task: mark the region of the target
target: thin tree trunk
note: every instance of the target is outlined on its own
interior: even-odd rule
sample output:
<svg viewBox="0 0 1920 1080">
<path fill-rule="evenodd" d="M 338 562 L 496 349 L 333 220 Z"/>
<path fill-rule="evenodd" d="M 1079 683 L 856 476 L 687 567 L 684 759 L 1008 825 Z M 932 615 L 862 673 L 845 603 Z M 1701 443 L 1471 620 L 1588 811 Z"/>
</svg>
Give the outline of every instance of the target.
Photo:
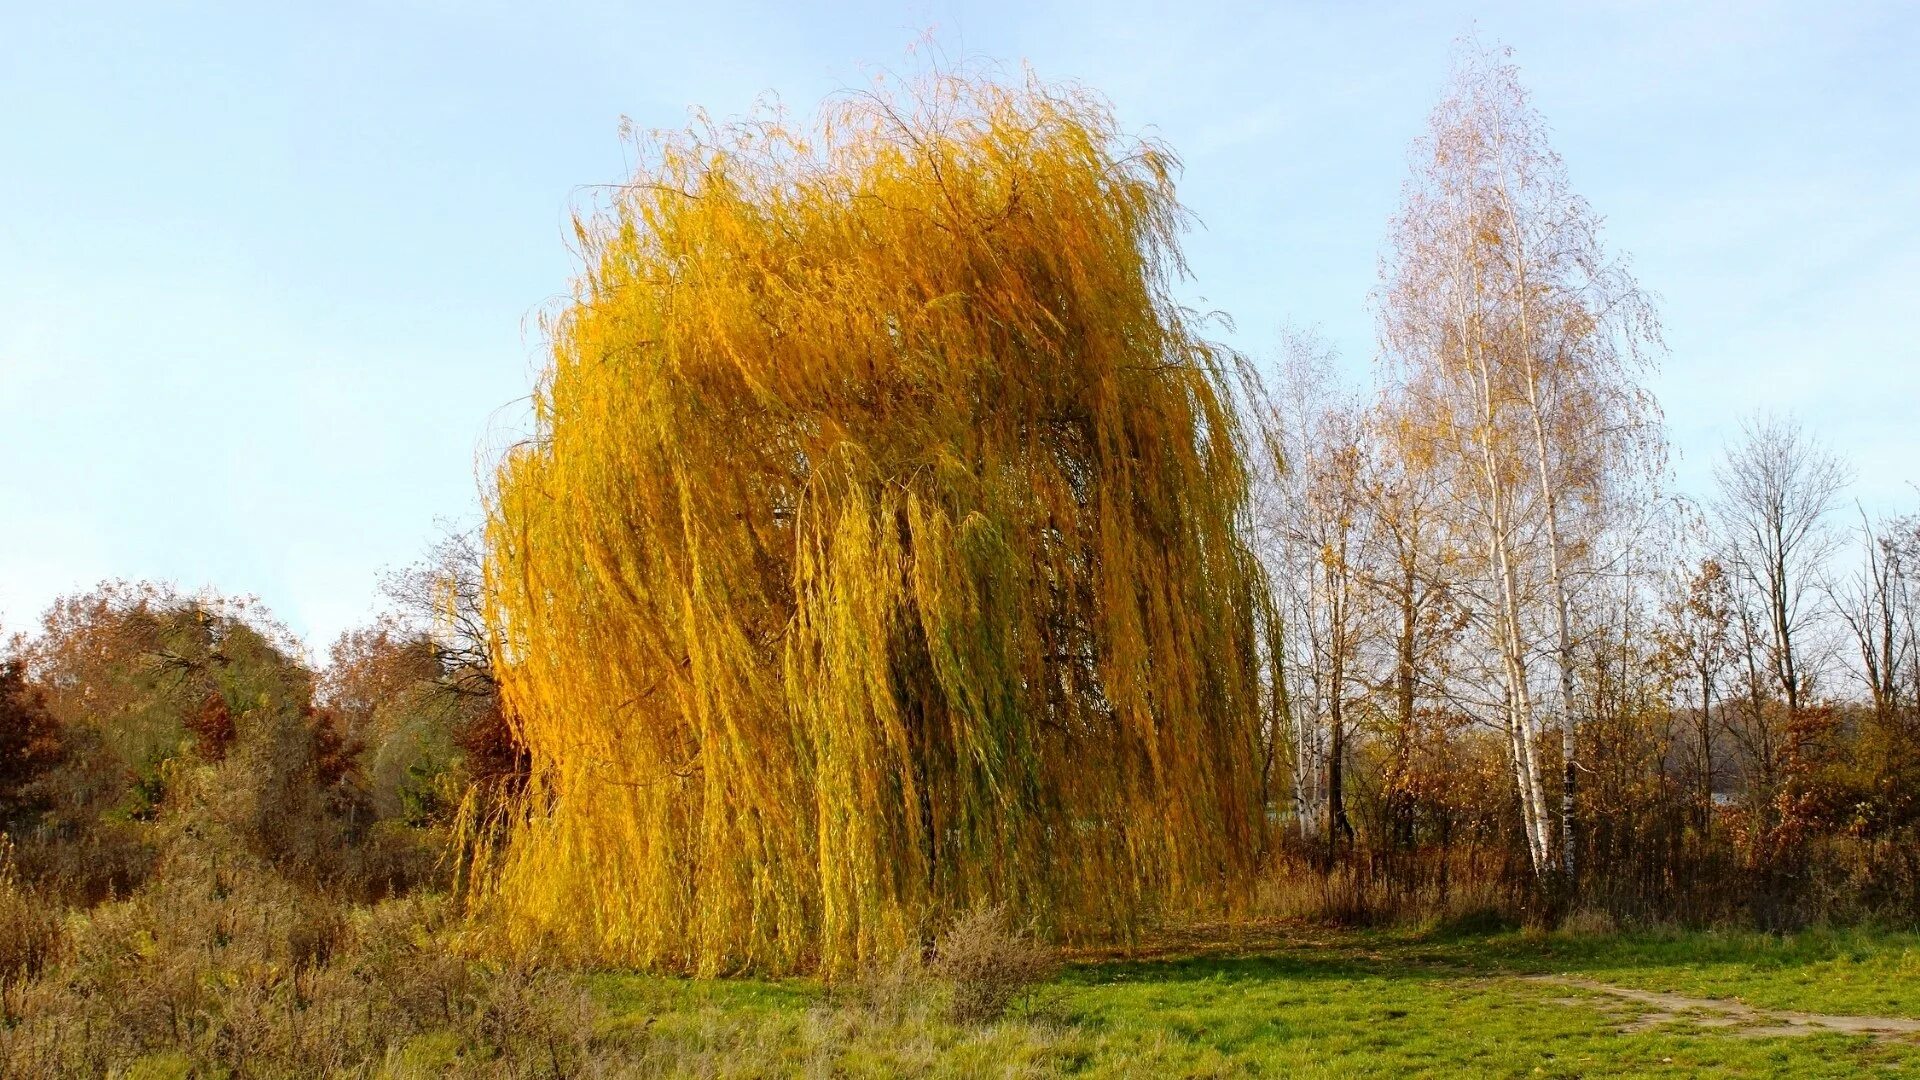
<svg viewBox="0 0 1920 1080">
<path fill-rule="evenodd" d="M 1713 774 L 1711 721 L 1712 685 L 1710 672 L 1704 667 L 1699 671 L 1702 688 L 1702 704 L 1698 727 L 1700 738 L 1701 766 L 1701 830 L 1703 839 L 1710 838 L 1713 816 Z"/>
<path fill-rule="evenodd" d="M 1575 715 L 1574 670 L 1567 587 L 1559 517 L 1559 491 L 1552 478 L 1545 411 L 1541 399 L 1539 357 L 1532 332 L 1528 257 L 1525 229 L 1515 228 L 1512 240 L 1517 252 L 1514 262 L 1518 299 L 1519 352 L 1522 358 L 1531 423 L 1535 442 L 1536 470 L 1545 512 L 1549 582 L 1553 595 L 1563 761 L 1561 820 L 1562 843 L 1561 868 L 1570 892 L 1576 876 L 1576 831 L 1577 719 Z M 1511 197 L 1504 185 L 1498 189 L 1511 221 L 1520 219 L 1511 203 Z"/>
<path fill-rule="evenodd" d="M 1547 800 L 1538 760 L 1520 619 L 1517 577 L 1507 539 L 1507 523 L 1491 441 L 1495 423 L 1493 383 L 1482 347 L 1472 353 L 1479 381 L 1482 430 L 1480 437 L 1481 471 L 1487 487 L 1489 524 L 1489 555 L 1494 567 L 1500 594 L 1500 644 L 1509 684 L 1510 726 L 1515 730 L 1518 777 L 1529 830 L 1529 846 L 1536 874 L 1545 875 L 1551 866 L 1551 846 L 1547 834 Z"/>
<path fill-rule="evenodd" d="M 1348 630 L 1350 599 L 1345 546 L 1344 541 L 1337 549 L 1337 556 L 1327 567 L 1329 610 L 1331 616 L 1328 715 L 1329 719 L 1329 740 L 1326 801 L 1327 847 L 1330 867 L 1342 837 L 1351 842 L 1353 834 L 1344 799 L 1344 760 L 1346 753 L 1346 727 L 1344 711 L 1346 661 L 1350 646 Z"/>
<path fill-rule="evenodd" d="M 1574 710 L 1575 701 L 1573 659 L 1568 593 L 1563 566 L 1563 548 L 1559 530 L 1557 494 L 1550 475 L 1546 434 L 1532 359 L 1527 364 L 1527 383 L 1535 437 L 1539 480 L 1545 503 L 1549 580 L 1553 593 L 1556 641 L 1555 653 L 1558 668 L 1563 761 L 1563 784 L 1561 814 L 1562 843 L 1561 870 L 1571 888 L 1576 874 L 1576 820 L 1577 720 Z"/>
</svg>

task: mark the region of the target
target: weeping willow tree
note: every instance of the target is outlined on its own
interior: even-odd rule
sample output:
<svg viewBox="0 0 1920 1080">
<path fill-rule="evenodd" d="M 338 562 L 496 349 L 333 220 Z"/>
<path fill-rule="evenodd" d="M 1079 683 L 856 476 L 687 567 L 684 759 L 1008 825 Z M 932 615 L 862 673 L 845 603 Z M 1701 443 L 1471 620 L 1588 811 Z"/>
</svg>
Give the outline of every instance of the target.
<svg viewBox="0 0 1920 1080">
<path fill-rule="evenodd" d="M 489 500 L 487 578 L 502 690 L 534 765 L 526 811 L 477 868 L 478 901 L 513 940 L 548 940 L 604 960 L 685 971 L 844 969 L 914 943 L 932 922 L 976 902 L 1006 902 L 1067 940 L 1122 933 L 1146 910 L 1217 895 L 1249 870 L 1264 824 L 1259 758 L 1264 620 L 1255 562 L 1238 538 L 1248 487 L 1220 349 L 1203 341 L 1168 289 L 1181 267 L 1170 152 L 1123 136 L 1103 100 L 1079 89 L 940 75 L 834 100 L 805 132 L 769 118 L 651 137 L 636 177 L 576 229 L 586 260 L 571 301 L 547 322 L 552 360 L 534 395 L 535 433 L 499 463 Z"/>
</svg>

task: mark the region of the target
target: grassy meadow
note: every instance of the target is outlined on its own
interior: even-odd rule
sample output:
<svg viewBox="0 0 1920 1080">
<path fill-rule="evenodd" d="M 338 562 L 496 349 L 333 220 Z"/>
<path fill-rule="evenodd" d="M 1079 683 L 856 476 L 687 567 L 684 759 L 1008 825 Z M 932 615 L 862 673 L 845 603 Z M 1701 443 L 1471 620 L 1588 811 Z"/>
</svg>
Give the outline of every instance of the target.
<svg viewBox="0 0 1920 1080">
<path fill-rule="evenodd" d="M 1490 1075 L 1495 1076 L 1838 1076 L 1920 1074 L 1920 1036 L 1839 1033 L 1752 1035 L 1759 1023 L 1704 1027 L 1708 1012 L 1661 1019 L 1660 1010 L 1535 977 L 1557 975 L 1740 1002 L 1762 1009 L 1920 1019 L 1920 936 L 1857 930 L 1776 936 L 1733 932 L 1583 933 L 1344 931 L 1287 928 L 1186 942 L 1150 959 L 1079 959 L 992 1024 L 958 1025 L 943 1018 L 936 1000 L 875 1002 L 809 982 L 704 982 L 605 973 L 589 980 L 608 1039 L 631 1043 L 650 1068 L 683 1075 L 1214 1076 Z"/>
<path fill-rule="evenodd" d="M 0 980 L 0 1072 L 11 1077 L 97 1076 L 149 1080 L 213 1077 L 652 1077 L 1641 1076 L 1920 1075 L 1920 934 L 1883 929 L 1810 929 L 1784 936 L 1737 930 L 1615 930 L 1604 916 L 1576 914 L 1553 932 L 1513 929 L 1488 916 L 1417 928 L 1336 928 L 1297 918 L 1160 932 L 1128 949 L 1056 953 L 1009 929 L 996 915 L 960 920 L 927 957 L 844 979 L 693 978 L 488 956 L 444 901 L 415 896 L 346 909 L 312 906 L 264 881 L 237 878 L 222 890 L 147 894 L 53 917 L 13 889 L 1 912 L 7 977 Z"/>
</svg>

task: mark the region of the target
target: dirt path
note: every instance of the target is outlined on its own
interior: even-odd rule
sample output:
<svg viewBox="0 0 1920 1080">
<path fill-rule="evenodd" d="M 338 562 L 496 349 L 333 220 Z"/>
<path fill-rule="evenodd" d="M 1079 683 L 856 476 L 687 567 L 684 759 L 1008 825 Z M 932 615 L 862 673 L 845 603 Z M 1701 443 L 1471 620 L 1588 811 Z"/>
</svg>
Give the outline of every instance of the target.
<svg viewBox="0 0 1920 1080">
<path fill-rule="evenodd" d="M 1527 981 L 1568 987 L 1611 996 L 1647 1006 L 1651 1009 L 1623 1027 L 1622 1031 L 1645 1031 L 1673 1022 L 1691 1022 L 1697 1027 L 1726 1029 L 1729 1033 L 1745 1037 L 1792 1036 L 1813 1034 L 1825 1031 L 1872 1035 L 1883 1038 L 1920 1035 L 1920 1020 L 1891 1017 L 1818 1014 L 1793 1011 L 1758 1009 L 1740 1002 L 1620 987 L 1573 976 L 1533 976 Z M 1589 1004 L 1584 999 L 1567 999 L 1569 1003 Z"/>
</svg>

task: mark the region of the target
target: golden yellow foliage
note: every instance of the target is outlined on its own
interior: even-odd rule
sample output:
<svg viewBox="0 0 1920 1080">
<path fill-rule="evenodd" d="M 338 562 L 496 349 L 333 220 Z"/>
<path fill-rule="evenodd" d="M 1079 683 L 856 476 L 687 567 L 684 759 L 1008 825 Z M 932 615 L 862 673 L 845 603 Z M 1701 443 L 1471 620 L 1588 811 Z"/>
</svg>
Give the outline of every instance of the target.
<svg viewBox="0 0 1920 1080">
<path fill-rule="evenodd" d="M 587 265 L 571 303 L 550 325 L 553 361 L 535 396 L 536 435 L 501 461 L 489 505 L 487 576 L 503 691 L 534 762 L 528 807 L 501 847 L 480 859 L 477 900 L 515 941 L 547 940 L 604 960 L 685 971 L 845 969 L 920 941 L 926 925 L 979 903 L 1008 902 L 1066 939 L 1121 933 L 1152 906 L 1215 894 L 1247 872 L 1263 828 L 1257 756 L 1262 618 L 1255 562 L 1238 539 L 1248 484 L 1219 349 L 1201 340 L 1167 289 L 1180 268 L 1170 152 L 1122 137 L 1105 103 L 1082 90 L 946 74 L 834 100 L 806 133 L 767 120 L 660 135 L 605 214 L 577 226 Z"/>
</svg>

